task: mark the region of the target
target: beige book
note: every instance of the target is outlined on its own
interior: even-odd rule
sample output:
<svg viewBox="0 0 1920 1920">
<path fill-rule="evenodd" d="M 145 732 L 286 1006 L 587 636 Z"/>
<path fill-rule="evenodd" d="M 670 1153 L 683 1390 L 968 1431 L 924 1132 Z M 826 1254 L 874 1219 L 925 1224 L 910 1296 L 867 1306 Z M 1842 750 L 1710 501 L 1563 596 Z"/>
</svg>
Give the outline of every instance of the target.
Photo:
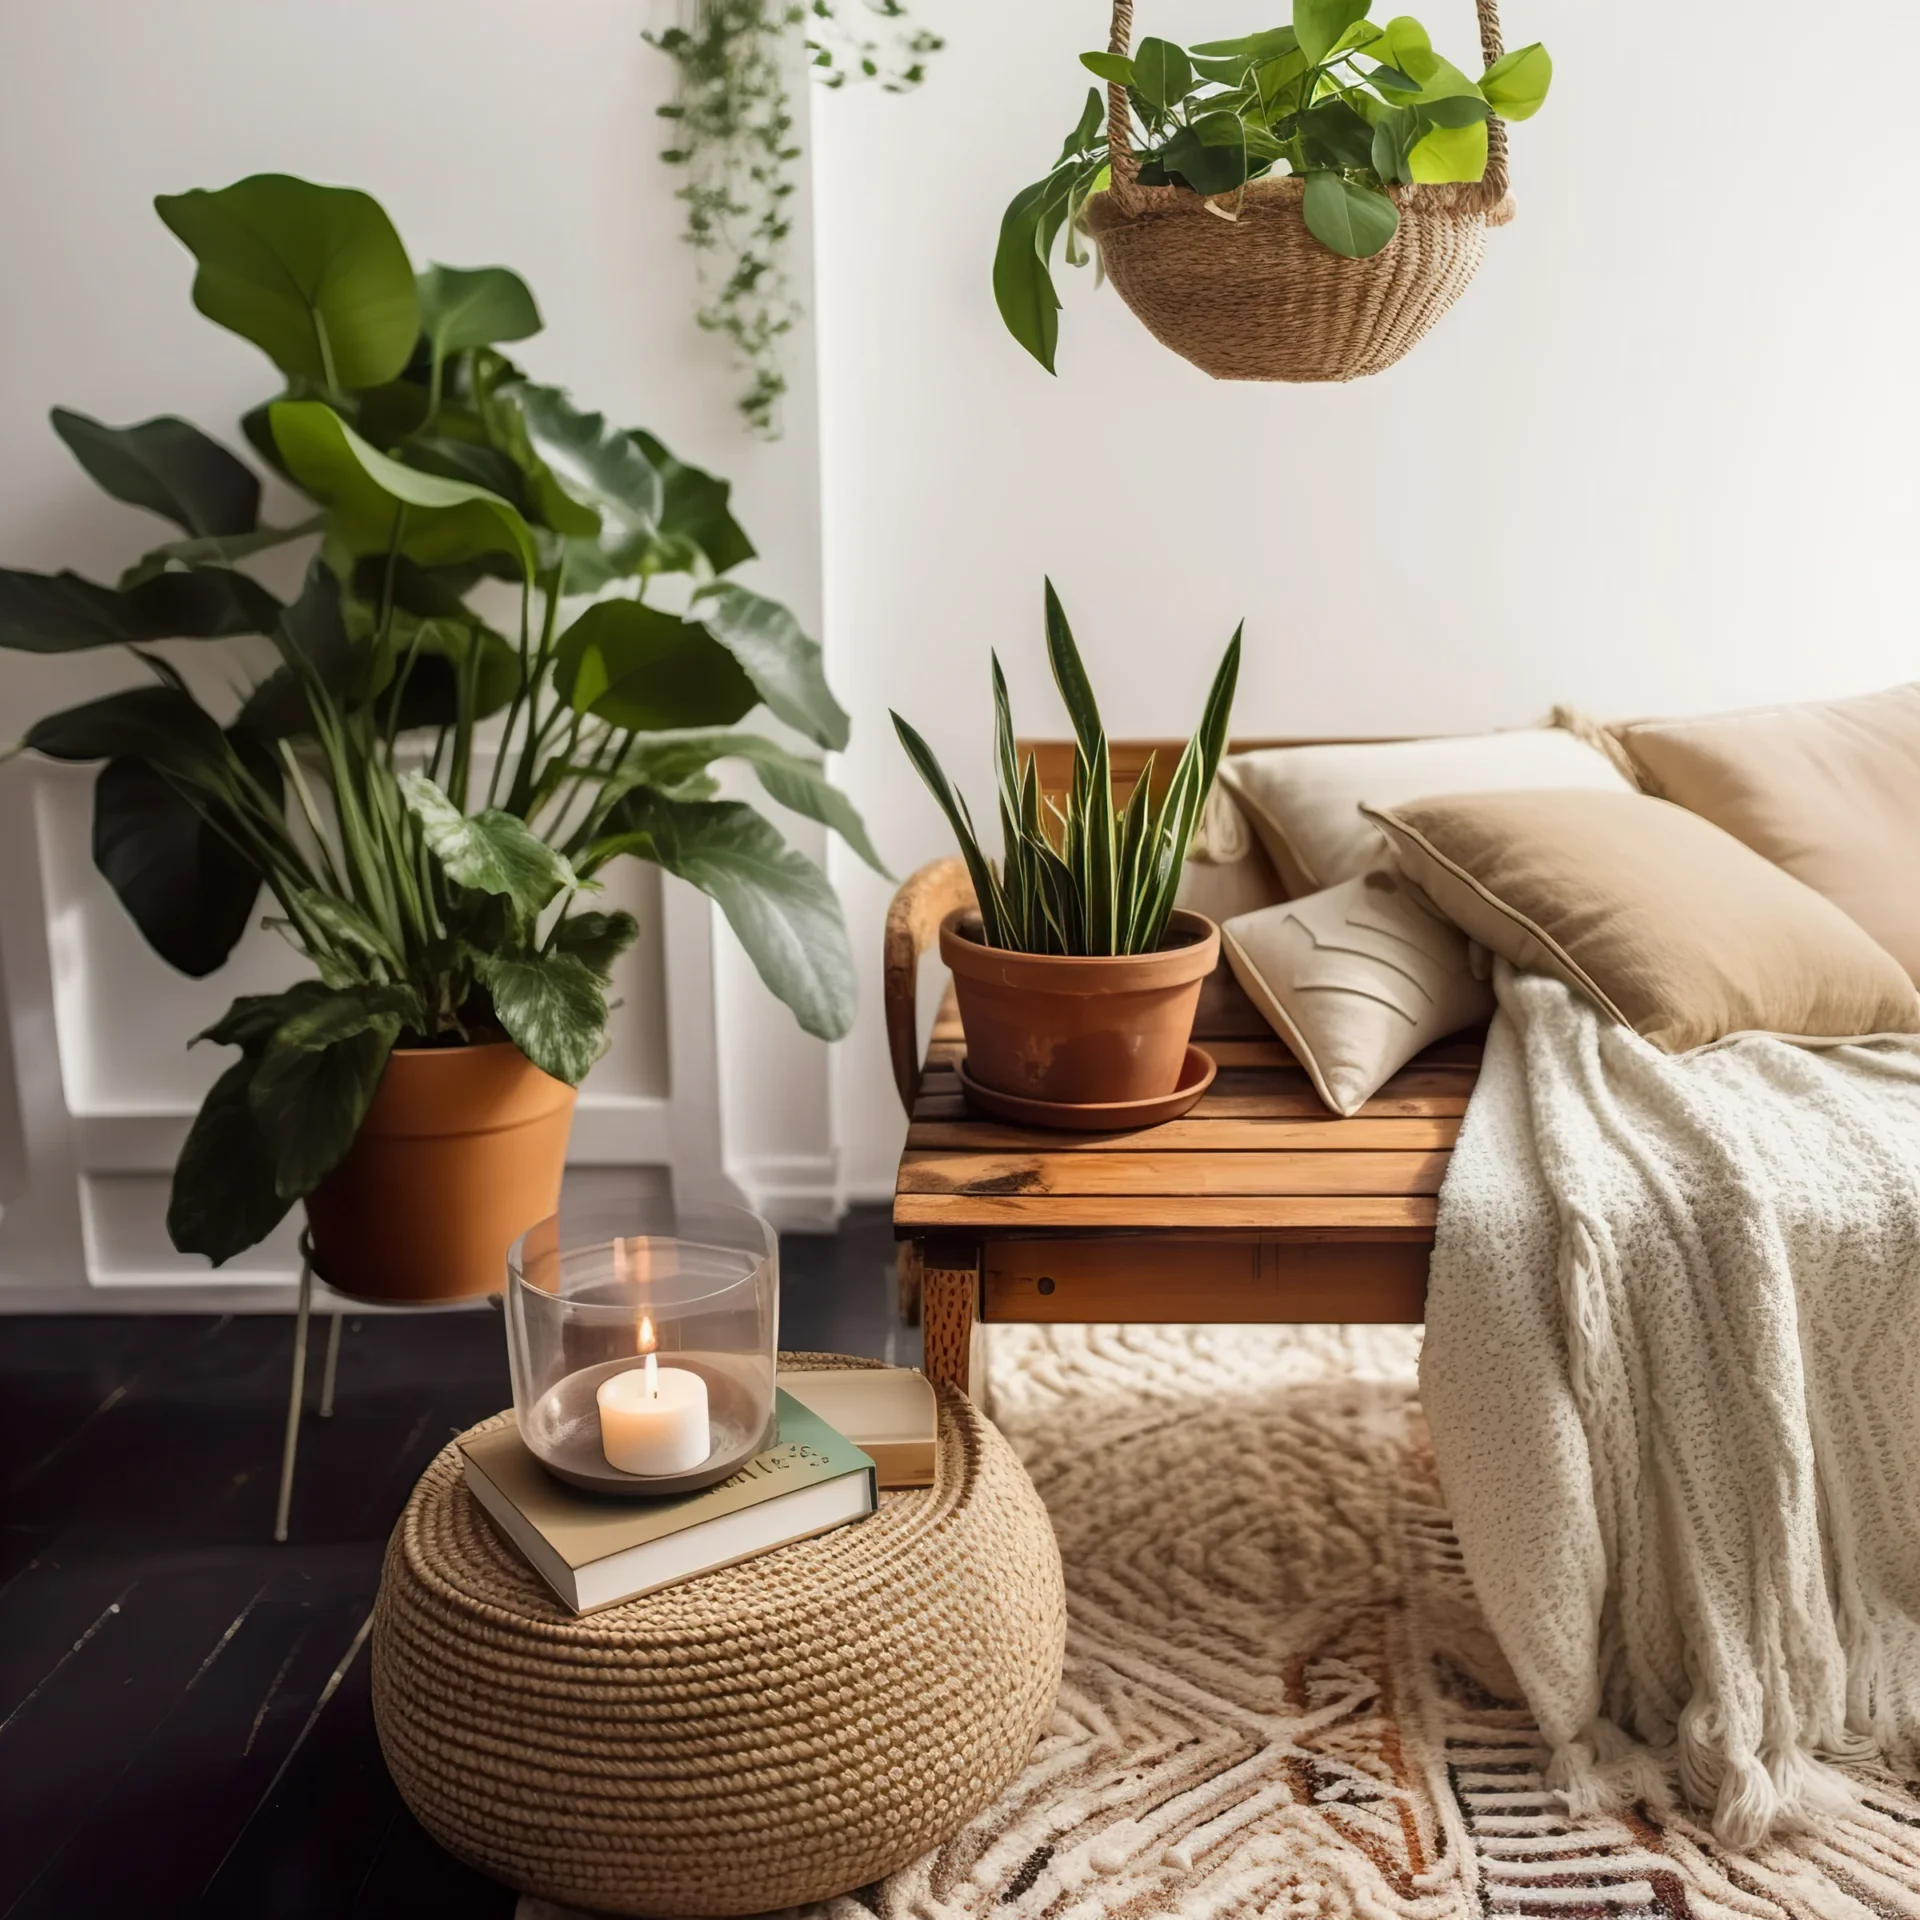
<svg viewBox="0 0 1920 1920">
<path fill-rule="evenodd" d="M 874 1460 L 881 1489 L 901 1489 L 932 1486 L 937 1461 L 937 1397 L 924 1375 L 913 1369 L 888 1367 L 780 1371 L 779 1389 L 805 1406 Z"/>
<path fill-rule="evenodd" d="M 783 1391 L 778 1402 L 779 1440 L 723 1483 L 677 1499 L 622 1500 L 599 1497 L 568 1487 L 548 1475 L 511 1425 L 460 1441 L 467 1485 L 490 1516 L 567 1605 L 578 1613 L 591 1612 L 750 1558 L 871 1514 L 878 1506 L 873 1462 L 811 1410 Z"/>
</svg>

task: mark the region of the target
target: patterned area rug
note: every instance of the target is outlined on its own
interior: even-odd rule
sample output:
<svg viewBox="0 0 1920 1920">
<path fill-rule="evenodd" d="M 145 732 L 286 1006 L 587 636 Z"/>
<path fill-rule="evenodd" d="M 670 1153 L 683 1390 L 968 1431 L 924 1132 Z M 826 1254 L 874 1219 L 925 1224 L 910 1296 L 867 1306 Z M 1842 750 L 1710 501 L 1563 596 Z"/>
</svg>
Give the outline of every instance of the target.
<svg viewBox="0 0 1920 1920">
<path fill-rule="evenodd" d="M 1439 1496 L 1413 1382 L 1418 1334 L 1404 1329 L 996 1328 L 985 1383 L 991 1412 L 1024 1457 L 1054 1518 L 1066 1569 L 1070 1614 L 1065 1683 L 1053 1726 L 1023 1777 L 949 1845 L 882 1884 L 808 1911 L 807 1920 L 1141 1920 L 1263 1915 L 1398 1920 L 1577 1915 L 1920 1920 L 1920 1783 L 1867 1773 L 1860 1817 L 1735 1857 L 1699 1826 L 1643 1813 L 1575 1823 L 1542 1784 L 1545 1751 L 1476 1610 Z M 528 1900 L 522 1920 L 554 1912 Z"/>
</svg>

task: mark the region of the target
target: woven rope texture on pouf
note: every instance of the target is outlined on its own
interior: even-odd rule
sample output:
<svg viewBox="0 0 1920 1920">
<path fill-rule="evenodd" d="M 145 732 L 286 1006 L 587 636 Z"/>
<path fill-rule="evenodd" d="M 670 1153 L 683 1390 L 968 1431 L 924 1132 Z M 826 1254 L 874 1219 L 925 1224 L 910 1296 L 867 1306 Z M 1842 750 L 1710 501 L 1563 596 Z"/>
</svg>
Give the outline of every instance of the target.
<svg viewBox="0 0 1920 1920">
<path fill-rule="evenodd" d="M 1019 1773 L 1049 1720 L 1061 1669 L 1066 1614 L 1059 1558 L 1045 1510 L 1013 1452 L 965 1397 L 942 1390 L 937 1486 L 885 1496 L 874 1518 L 588 1617 L 572 1617 L 496 1530 L 464 1486 L 457 1447 L 446 1448 L 420 1482 L 391 1540 L 375 1615 L 372 1677 L 379 1736 L 395 1781 L 422 1824 L 455 1854 L 522 1890 L 601 1911 L 666 1915 L 752 1914 L 847 1892 L 884 1876 L 949 1838 Z"/>
<path fill-rule="evenodd" d="M 1297 176 L 1266 177 L 1208 200 L 1183 186 L 1142 186 L 1131 138 L 1127 89 L 1109 87 L 1110 188 L 1088 198 L 1085 220 L 1100 246 L 1106 274 L 1125 302 L 1160 342 L 1216 378 L 1302 382 L 1344 381 L 1377 373 L 1398 362 L 1453 304 L 1479 269 L 1488 228 L 1511 219 L 1504 126 L 1490 120 L 1487 171 L 1481 182 L 1391 188 L 1401 220 L 1395 236 L 1382 251 L 1361 260 L 1335 255 L 1310 234 L 1302 215 L 1303 180 Z M 1490 65 L 1503 45 L 1495 0 L 1476 0 L 1483 54 Z M 1114 0 L 1110 51 L 1125 57 L 1131 45 L 1133 0 Z"/>
</svg>

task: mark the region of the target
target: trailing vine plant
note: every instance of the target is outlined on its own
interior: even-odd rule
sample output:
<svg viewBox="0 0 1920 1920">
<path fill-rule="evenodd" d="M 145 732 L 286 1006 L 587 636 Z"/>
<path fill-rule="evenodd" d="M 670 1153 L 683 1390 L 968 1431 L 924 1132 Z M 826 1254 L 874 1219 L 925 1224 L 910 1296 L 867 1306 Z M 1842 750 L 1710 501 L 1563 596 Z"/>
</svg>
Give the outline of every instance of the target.
<svg viewBox="0 0 1920 1920">
<path fill-rule="evenodd" d="M 802 313 L 786 264 L 794 165 L 801 157 L 785 60 L 787 33 L 805 24 L 811 70 L 818 81 L 835 89 L 854 79 L 872 80 L 892 91 L 910 91 L 924 79 L 926 58 L 943 45 L 939 37 L 914 23 L 903 0 L 687 0 L 683 21 L 647 38 L 679 68 L 676 98 L 658 111 L 675 126 L 675 138 L 660 157 L 685 173 L 676 195 L 686 208 L 684 238 L 699 254 L 702 290 L 699 324 L 728 342 L 747 377 L 737 404 L 754 432 L 777 438 L 781 403 L 788 389 L 782 344 Z"/>
</svg>

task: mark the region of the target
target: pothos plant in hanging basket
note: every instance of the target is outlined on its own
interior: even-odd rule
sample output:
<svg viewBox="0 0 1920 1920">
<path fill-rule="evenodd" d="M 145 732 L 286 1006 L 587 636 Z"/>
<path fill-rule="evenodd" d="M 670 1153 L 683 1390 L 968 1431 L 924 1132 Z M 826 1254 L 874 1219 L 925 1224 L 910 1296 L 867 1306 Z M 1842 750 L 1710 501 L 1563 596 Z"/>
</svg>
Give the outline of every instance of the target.
<svg viewBox="0 0 1920 1920">
<path fill-rule="evenodd" d="M 1010 331 L 1050 372 L 1054 369 L 1060 302 L 1051 271 L 1056 245 L 1070 264 L 1086 264 L 1093 244 L 1121 295 L 1160 340 L 1218 377 L 1301 380 L 1344 379 L 1380 370 L 1402 356 L 1452 302 L 1478 267 L 1486 226 L 1509 217 L 1504 127 L 1539 110 L 1551 85 L 1552 61 L 1539 43 L 1503 53 L 1495 0 L 1477 0 L 1485 65 L 1478 81 L 1434 51 L 1425 28 L 1408 15 L 1374 23 L 1366 0 L 1295 0 L 1291 24 L 1187 49 L 1150 36 L 1130 50 L 1132 0 L 1116 0 L 1111 48 L 1081 55 L 1107 91 L 1092 90 L 1050 173 L 1015 196 L 1004 216 L 994 267 L 995 300 Z"/>
<path fill-rule="evenodd" d="M 926 740 L 896 712 L 892 717 L 904 750 L 948 819 L 973 883 L 977 906 L 948 916 L 940 935 L 941 954 L 952 970 L 968 1046 L 966 1070 L 976 1088 L 1059 1109 L 1161 1100 L 1174 1092 L 1182 1072 L 1201 985 L 1219 957 L 1219 930 L 1203 916 L 1175 905 L 1184 863 L 1227 741 L 1241 650 L 1237 629 L 1215 673 L 1196 733 L 1164 775 L 1150 758 L 1123 807 L 1115 802 L 1111 753 L 1093 689 L 1060 602 L 1050 580 L 1044 589 L 1049 662 L 1077 742 L 1071 787 L 1061 805 L 1042 794 L 1036 760 L 1019 761 L 1005 680 L 996 655 L 992 667 L 1001 859 L 995 863 L 983 851 L 965 800 L 952 788 Z"/>
<path fill-rule="evenodd" d="M 555 1203 L 575 1087 L 604 1048 L 613 965 L 639 932 L 631 914 L 593 903 L 608 864 L 632 856 L 685 878 L 718 901 L 768 985 L 811 1033 L 837 1038 L 853 1016 L 852 962 L 837 900 L 822 874 L 754 806 L 718 795 L 714 766 L 740 760 L 778 804 L 830 825 L 878 866 L 860 819 L 811 758 L 735 724 L 761 704 L 820 749 L 844 746 L 848 724 L 794 615 L 728 577 L 755 551 L 730 512 L 728 485 L 524 373 L 502 349 L 542 326 L 527 285 L 505 267 L 414 269 L 385 212 L 365 194 L 269 174 L 158 200 L 160 216 L 196 257 L 195 305 L 269 355 L 285 386 L 241 421 L 255 454 L 307 503 L 283 524 L 261 520 L 261 478 L 228 448 L 176 417 L 118 428 L 57 408 L 54 428 L 104 490 L 177 528 L 109 586 L 75 576 L 0 571 L 0 645 L 42 654 L 124 647 L 150 680 L 35 722 L 21 745 L 61 761 L 96 762 L 94 858 L 151 946 L 185 974 L 214 972 L 253 919 L 259 893 L 313 974 L 281 994 L 246 996 L 199 1039 L 237 1050 L 195 1119 L 176 1168 L 167 1225 L 177 1247 L 222 1262 L 256 1243 L 304 1200 L 324 1272 L 349 1291 L 425 1298 L 493 1287 L 508 1239 Z M 267 669 L 224 701 L 173 640 L 228 641 Z M 245 567 L 296 543 L 314 550 L 297 597 L 284 603 Z"/>
</svg>

